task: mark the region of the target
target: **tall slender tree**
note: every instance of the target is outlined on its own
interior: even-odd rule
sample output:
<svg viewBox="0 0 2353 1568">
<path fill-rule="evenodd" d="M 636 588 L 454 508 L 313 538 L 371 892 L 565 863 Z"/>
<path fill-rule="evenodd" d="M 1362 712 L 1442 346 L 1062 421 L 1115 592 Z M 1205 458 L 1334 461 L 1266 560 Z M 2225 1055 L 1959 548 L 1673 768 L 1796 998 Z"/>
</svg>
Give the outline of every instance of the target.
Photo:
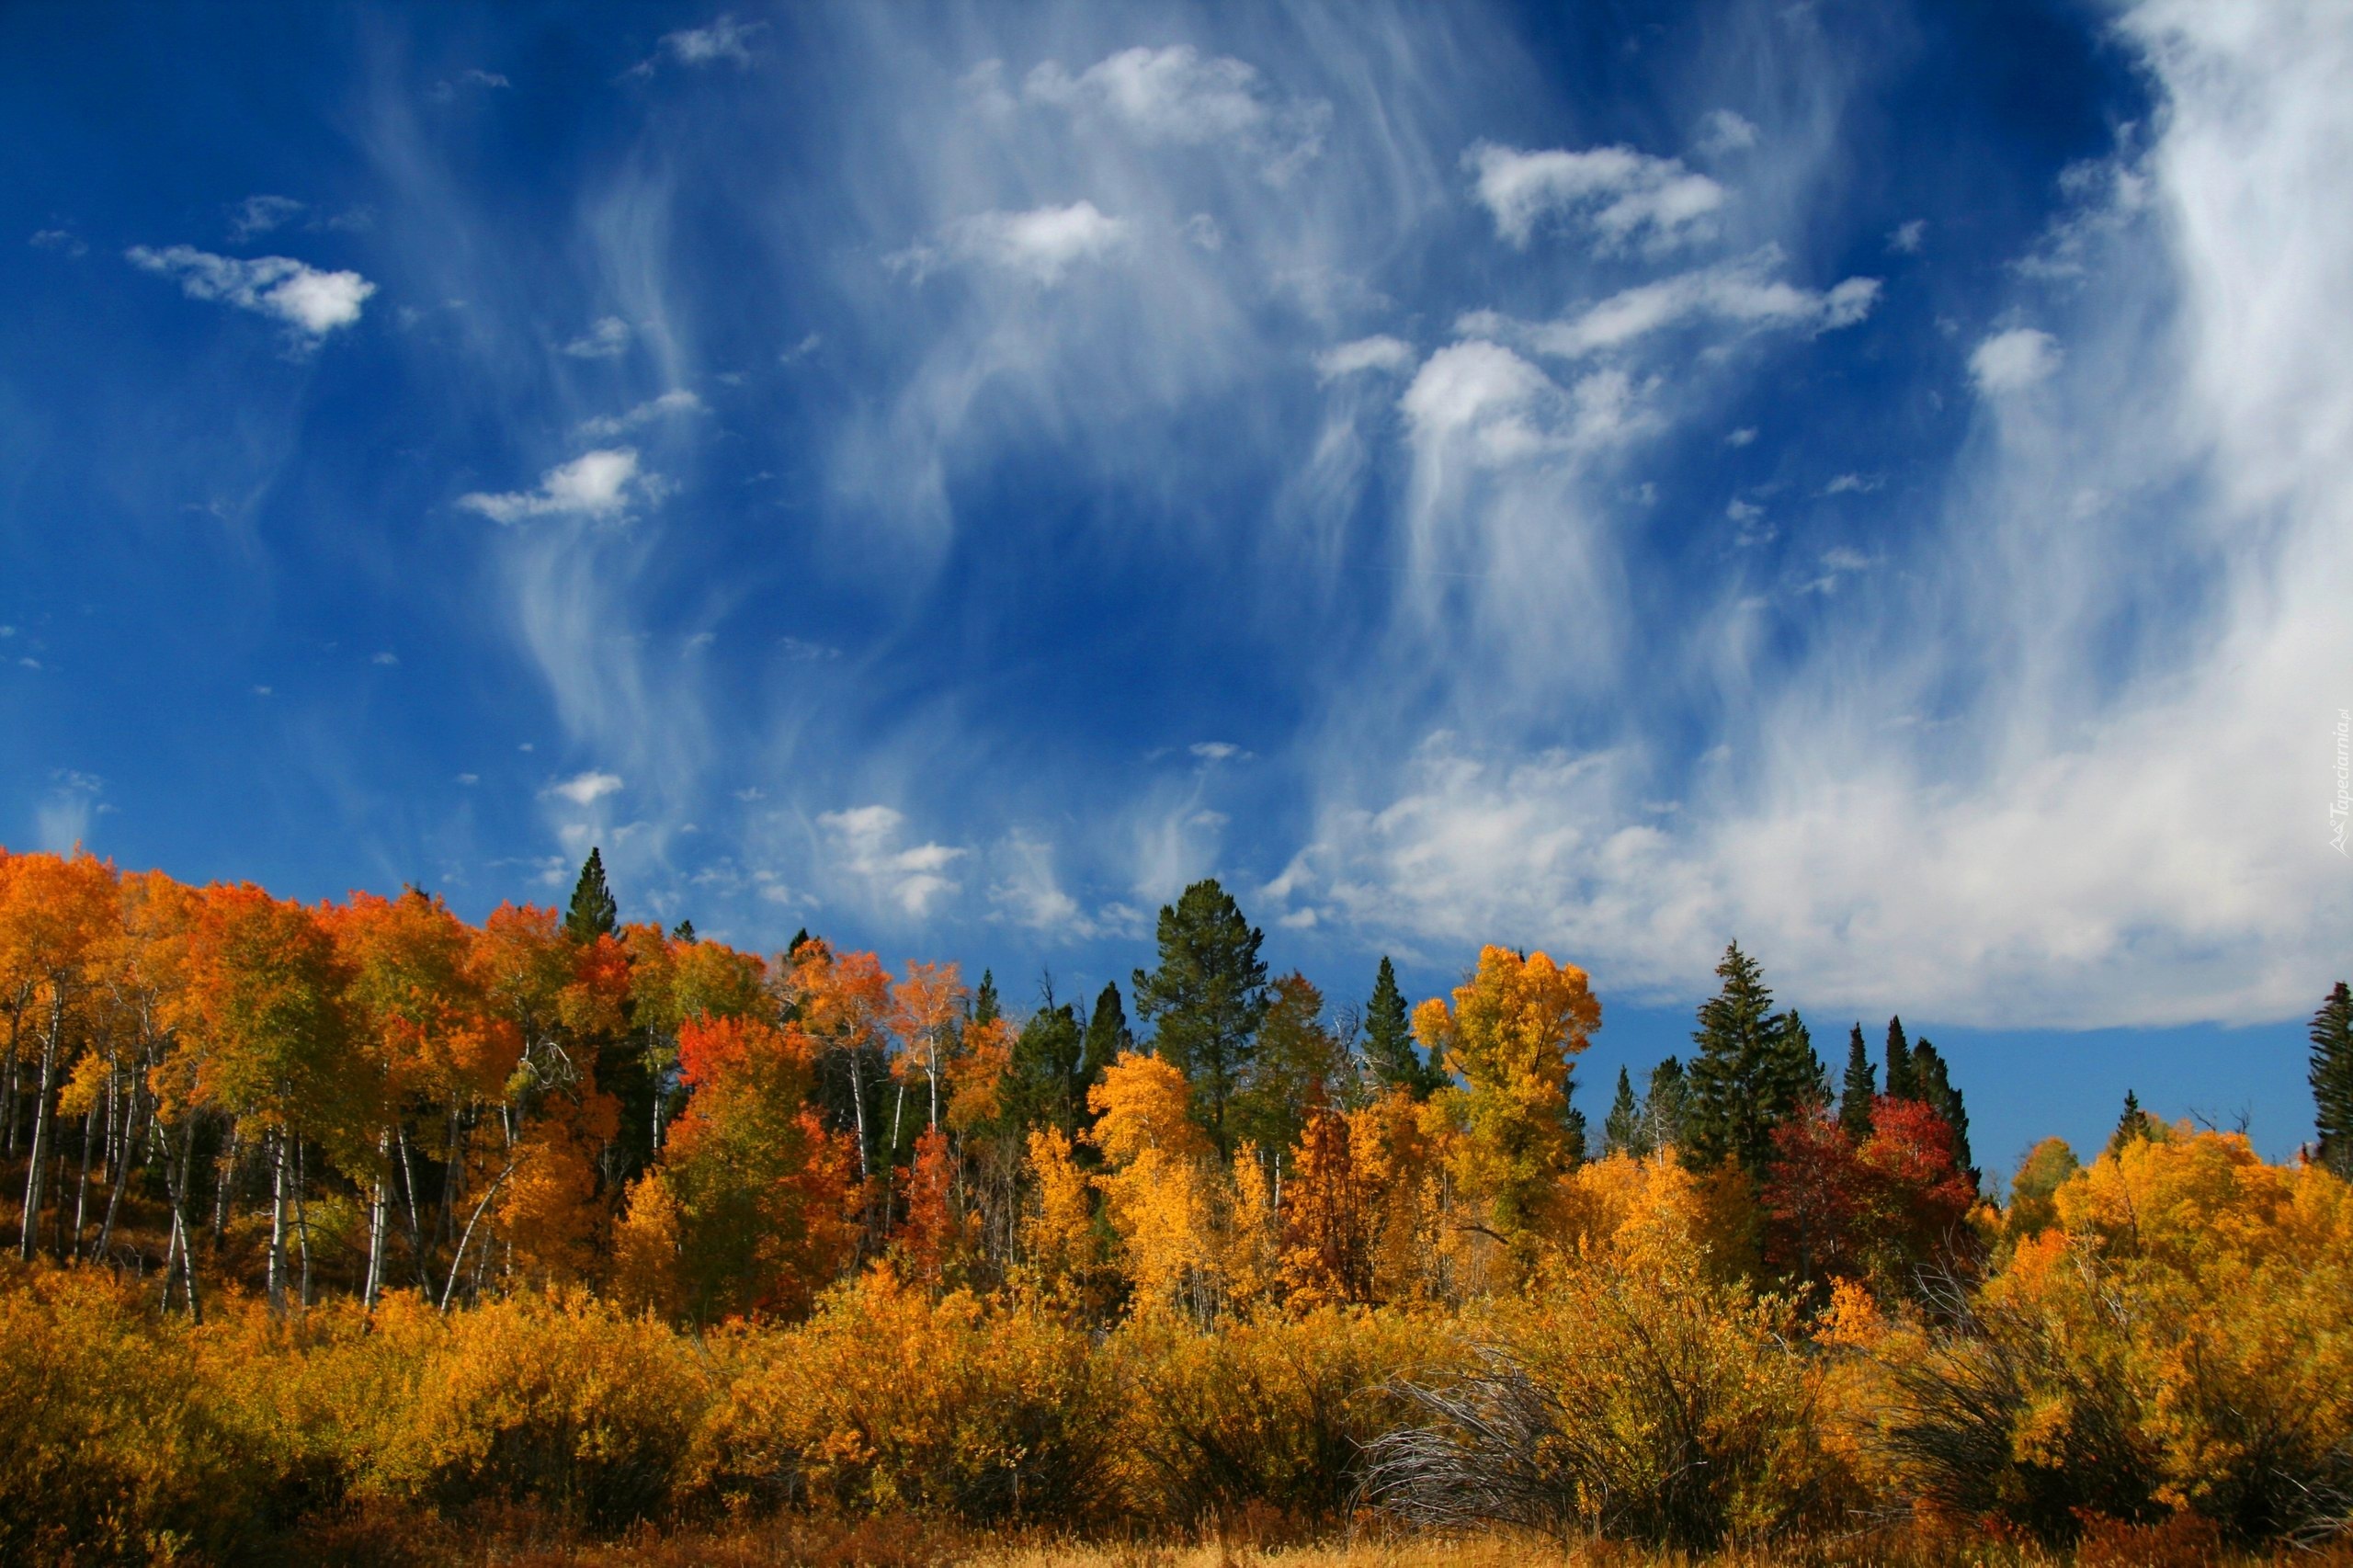
<svg viewBox="0 0 2353 1568">
<path fill-rule="evenodd" d="M 1226 1117 L 1231 1101 L 1246 1078 L 1260 1025 L 1271 1002 L 1267 968 L 1260 955 L 1264 932 L 1248 925 L 1235 903 L 1213 878 L 1191 884 L 1174 905 L 1162 907 L 1157 926 L 1158 967 L 1132 973 L 1132 993 L 1140 1018 L 1154 1026 L 1154 1051 L 1183 1073 L 1192 1086 L 1192 1109 L 1223 1160 L 1233 1152 Z"/>
<path fill-rule="evenodd" d="M 1084 1086 L 1080 1095 L 1083 1105 L 1086 1091 L 1102 1081 L 1102 1075 L 1122 1053 L 1135 1049 L 1117 983 L 1106 982 L 1086 1020 L 1081 1067 Z"/>
<path fill-rule="evenodd" d="M 1643 1110 L 1645 1136 L 1653 1150 L 1680 1147 L 1684 1139 L 1688 1102 L 1688 1082 L 1678 1057 L 1670 1054 L 1654 1068 L 1647 1080 Z"/>
<path fill-rule="evenodd" d="M 1380 960 L 1373 990 L 1365 1008 L 1365 1061 L 1382 1089 L 1402 1089 L 1417 1100 L 1425 1099 L 1449 1081 L 1442 1066 L 1434 1060 L 1426 1063 L 1415 1050 L 1408 1006 L 1396 981 L 1392 960 L 1385 954 Z"/>
<path fill-rule="evenodd" d="M 1629 1072 L 1621 1065 L 1613 1101 L 1604 1125 L 1605 1153 L 1643 1156 L 1650 1153 L 1641 1108 L 1633 1091 Z"/>
<path fill-rule="evenodd" d="M 1734 944 L 1730 945 L 1716 971 L 1723 983 L 1720 993 L 1700 1006 L 1693 1039 L 1699 1049 L 1688 1070 L 1689 1098 L 1682 1153 L 1694 1168 L 1709 1168 L 1729 1157 L 1760 1178 L 1772 1154 L 1772 1129 L 1816 1097 L 1820 1068 L 1795 1015 L 1772 1012 L 1772 996 L 1756 964 Z"/>
<path fill-rule="evenodd" d="M 2128 1089 L 2117 1125 L 2106 1147 L 2105 1153 L 2112 1157 L 2135 1142 L 2154 1139 L 2158 1134 L 2158 1124 L 2141 1106 L 2133 1090 Z"/>
<path fill-rule="evenodd" d="M 2309 1080 L 2314 1098 L 2318 1159 L 2339 1175 L 2353 1179 L 2353 993 L 2340 981 L 2313 1017 L 2309 1032 L 2312 1042 Z"/>
<path fill-rule="evenodd" d="M 1900 1100 L 1915 1099 L 1917 1096 L 1911 1050 L 1900 1017 L 1891 1017 L 1888 1027 L 1885 1050 L 1885 1093 L 1888 1097 Z"/>
<path fill-rule="evenodd" d="M 565 934 L 576 942 L 587 943 L 598 937 L 618 935 L 618 905 L 608 884 L 599 847 L 593 846 L 578 875 L 564 923 Z"/>
<path fill-rule="evenodd" d="M 1859 1146 L 1870 1135 L 1872 1103 L 1877 1092 L 1876 1079 L 1859 1021 L 1854 1025 L 1850 1036 L 1848 1055 L 1838 1108 L 1838 1120 L 1851 1141 Z"/>
<path fill-rule="evenodd" d="M 1950 1081 L 1949 1064 L 1924 1035 L 1912 1050 L 1916 1097 L 1938 1113 L 1951 1131 L 1955 1165 L 1974 1182 L 1981 1177 L 1973 1165 L 1967 1134 L 1968 1118 L 1961 1092 Z"/>
</svg>

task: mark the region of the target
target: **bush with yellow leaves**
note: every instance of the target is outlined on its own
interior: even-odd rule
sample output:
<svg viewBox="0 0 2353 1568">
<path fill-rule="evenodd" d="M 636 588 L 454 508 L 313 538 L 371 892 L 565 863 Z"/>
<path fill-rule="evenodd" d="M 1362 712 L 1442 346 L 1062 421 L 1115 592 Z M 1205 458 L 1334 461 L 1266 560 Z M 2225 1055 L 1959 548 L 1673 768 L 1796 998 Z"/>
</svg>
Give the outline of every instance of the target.
<svg viewBox="0 0 2353 1568">
<path fill-rule="evenodd" d="M 2072 1540 L 2088 1517 L 2154 1525 L 2179 1514 L 2207 1518 L 2235 1541 L 2319 1540 L 2353 1522 L 2353 1189 L 2322 1168 L 2265 1165 L 2241 1137 L 2183 1131 L 2123 1142 L 2052 1193 L 2055 1227 L 2018 1242 L 2006 1267 L 1972 1297 L 1955 1292 L 1949 1325 L 1899 1324 L 1875 1346 L 1884 1382 L 1875 1436 L 1897 1484 L 1960 1514 L 2003 1518 L 2052 1540 Z"/>
<path fill-rule="evenodd" d="M 1521 1301 L 1500 1300 L 1465 1317 L 1475 1355 L 1453 1374 L 1402 1384 L 1398 1392 L 1415 1415 L 1370 1445 L 1367 1496 L 1412 1521 L 1450 1530 L 1516 1525 L 1565 1538 L 1589 1534 L 1691 1552 L 1709 1551 L 1727 1540 L 1781 1538 L 1835 1523 L 1856 1499 L 1854 1476 L 1838 1449 L 1823 1441 L 1824 1366 L 1800 1343 L 1791 1304 L 1707 1273 L 1692 1260 L 1632 1266 L 1597 1253 L 1552 1266 L 1539 1289 Z"/>
<path fill-rule="evenodd" d="M 1120 1489 L 1130 1511 L 1148 1521 L 1188 1525 L 1225 1517 L 1254 1505 L 1303 1522 L 1326 1522 L 1347 1512 L 1359 1449 L 1394 1419 L 1384 1388 L 1393 1379 L 1442 1364 L 1455 1354 L 1442 1322 L 1392 1311 L 1324 1306 L 1291 1318 L 1270 1312 L 1226 1319 L 1214 1332 L 1204 1332 L 1172 1314 L 1142 1314 L 1124 1324 L 1105 1347 L 1116 1369 L 1122 1422 L 1117 1439 Z"/>
<path fill-rule="evenodd" d="M 791 1330 L 747 1330 L 718 1347 L 734 1373 L 733 1386 L 703 1433 L 686 1490 L 691 1502 L 736 1507 L 802 1506 L 856 1514 L 909 1512 L 981 1520 L 1074 1518 L 1098 1506 L 1109 1408 L 1088 1336 L 1049 1312 L 1023 1302 L 988 1306 L 964 1290 L 936 1296 L 878 1267 L 825 1295 L 812 1320 Z"/>
<path fill-rule="evenodd" d="M 315 1419 L 338 1427 L 349 1452 L 353 1493 L 449 1509 L 491 1499 L 534 1503 L 562 1518 L 604 1526 L 648 1516 L 665 1505 L 707 1408 L 721 1391 L 692 1343 L 650 1317 L 631 1317 L 578 1293 L 503 1300 L 445 1317 L 404 1292 L 381 1302 L 369 1334 L 318 1351 L 312 1370 Z"/>
<path fill-rule="evenodd" d="M 253 1435 L 208 1399 L 188 1334 L 176 1324 L 156 1324 L 111 1276 L 92 1271 L 31 1272 L 10 1266 L 0 1282 L 0 1387 L 7 1390 L 8 1431 L 0 1444 L 0 1562 L 143 1562 L 187 1555 L 226 1556 L 256 1537 L 268 1499 L 267 1471 L 257 1460 Z"/>
</svg>

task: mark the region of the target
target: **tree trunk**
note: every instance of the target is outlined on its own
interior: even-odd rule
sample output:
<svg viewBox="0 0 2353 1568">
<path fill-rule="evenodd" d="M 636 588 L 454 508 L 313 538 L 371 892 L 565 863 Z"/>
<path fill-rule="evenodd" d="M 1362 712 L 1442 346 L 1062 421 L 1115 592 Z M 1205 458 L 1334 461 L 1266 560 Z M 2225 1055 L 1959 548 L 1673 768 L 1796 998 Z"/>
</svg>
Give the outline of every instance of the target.
<svg viewBox="0 0 2353 1568">
<path fill-rule="evenodd" d="M 296 1231 L 301 1263 L 300 1299 L 301 1303 L 306 1310 L 313 1302 L 313 1271 L 308 1233 L 305 1191 L 307 1185 L 301 1141 L 297 1137 L 294 1148 L 294 1201 L 296 1219 Z"/>
<path fill-rule="evenodd" d="M 211 1246 L 216 1259 L 223 1239 L 227 1212 L 233 1190 L 241 1150 L 242 1125 L 232 1120 L 224 1148 L 216 1160 L 216 1183 L 210 1231 Z"/>
<path fill-rule="evenodd" d="M 92 1256 L 103 1261 L 109 1247 L 124 1189 L 135 1163 L 133 1157 L 145 1112 L 145 1080 L 134 1074 L 117 1164 L 114 1179 L 101 1229 Z M 166 1269 L 165 1290 L 168 1294 L 169 1282 Z M 178 1206 L 175 1198 L 176 1218 Z"/>
<path fill-rule="evenodd" d="M 284 1135 L 281 1131 L 274 1137 L 274 1173 L 270 1234 L 267 1257 L 267 1293 L 273 1311 L 282 1314 L 285 1306 L 284 1287 L 285 1266 L 284 1239 L 287 1165 Z"/>
<path fill-rule="evenodd" d="M 91 1170 L 97 1131 L 100 1102 L 95 1097 L 85 1117 L 80 1166 L 74 1206 L 74 1220 L 71 1237 L 60 1237 L 62 1254 L 78 1257 L 82 1237 L 85 1232 Z"/>
<path fill-rule="evenodd" d="M 395 1124 L 395 1145 L 400 1160 L 398 1169 L 403 1180 L 404 1214 L 414 1268 L 419 1286 L 429 1292 L 431 1288 L 415 1193 L 415 1174 L 409 1146 L 406 1142 L 404 1124 Z"/>
<path fill-rule="evenodd" d="M 28 1166 L 27 1184 L 19 1245 L 20 1260 L 30 1262 L 37 1249 L 41 1202 L 41 1185 L 52 1134 L 51 1106 L 54 1094 L 56 1064 L 62 1029 L 63 993 L 52 1003 L 52 1021 L 49 1038 L 43 1044 L 38 1085 L 34 1131 Z"/>
</svg>

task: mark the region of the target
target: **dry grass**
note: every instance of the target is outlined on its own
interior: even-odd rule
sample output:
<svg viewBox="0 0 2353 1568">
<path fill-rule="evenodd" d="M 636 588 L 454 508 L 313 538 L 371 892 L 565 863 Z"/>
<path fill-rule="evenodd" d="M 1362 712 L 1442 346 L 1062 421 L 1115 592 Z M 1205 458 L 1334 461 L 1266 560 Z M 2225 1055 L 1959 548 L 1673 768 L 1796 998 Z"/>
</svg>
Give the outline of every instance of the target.
<svg viewBox="0 0 2353 1568">
<path fill-rule="evenodd" d="M 1528 1537 L 1359 1536 L 1353 1540 L 1284 1541 L 1280 1520 L 1244 1517 L 1221 1539 L 1194 1541 L 1086 1540 L 1038 1532 L 976 1533 L 937 1522 L 905 1517 L 837 1521 L 793 1517 L 665 1534 L 645 1526 L 619 1540 L 595 1540 L 527 1509 L 474 1510 L 459 1518 L 382 1511 L 310 1527 L 286 1542 L 281 1562 L 332 1568 L 2353 1568 L 2353 1545 L 2246 1556 L 2222 1548 L 2209 1529 L 2097 1525 L 2072 1553 L 1972 1532 L 1920 1526 L 1768 1548 L 1733 1548 L 1699 1557 L 1602 1541 L 1561 1545 Z"/>
</svg>

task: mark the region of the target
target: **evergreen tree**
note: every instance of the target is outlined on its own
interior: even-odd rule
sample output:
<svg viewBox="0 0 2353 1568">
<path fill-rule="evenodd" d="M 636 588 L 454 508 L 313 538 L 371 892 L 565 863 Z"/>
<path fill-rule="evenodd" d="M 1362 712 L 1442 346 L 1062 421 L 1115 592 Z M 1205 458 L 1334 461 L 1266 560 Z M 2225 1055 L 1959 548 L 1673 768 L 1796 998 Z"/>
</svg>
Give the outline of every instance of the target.
<svg viewBox="0 0 2353 1568">
<path fill-rule="evenodd" d="M 1872 1104 L 1877 1091 L 1876 1079 L 1859 1022 L 1854 1024 L 1850 1036 L 1848 1058 L 1839 1101 L 1838 1117 L 1840 1125 L 1853 1142 L 1859 1146 L 1870 1134 Z"/>
<path fill-rule="evenodd" d="M 1086 1085 L 1092 1088 L 1121 1052 L 1133 1051 L 1134 1044 L 1116 983 L 1106 983 L 1087 1020 L 1085 1034 L 1081 1071 Z"/>
<path fill-rule="evenodd" d="M 1645 1137 L 1652 1151 L 1680 1147 L 1684 1140 L 1688 1097 L 1688 1083 L 1678 1058 L 1671 1054 L 1655 1066 L 1648 1078 L 1643 1113 Z"/>
<path fill-rule="evenodd" d="M 2114 1157 L 2133 1142 L 2153 1140 L 2158 1136 L 2157 1123 L 2141 1107 L 2133 1091 L 2128 1088 L 2120 1119 L 2104 1153 Z"/>
<path fill-rule="evenodd" d="M 1918 1098 L 1911 1051 L 1899 1017 L 1892 1017 L 1888 1028 L 1886 1042 L 1885 1095 L 1892 1099 L 1909 1100 Z"/>
<path fill-rule="evenodd" d="M 985 1024 L 1002 1017 L 1002 1007 L 991 971 L 985 969 L 972 1001 L 971 1018 L 974 1024 Z"/>
<path fill-rule="evenodd" d="M 1633 1091 L 1629 1072 L 1621 1065 L 1614 1098 L 1604 1125 L 1604 1150 L 1606 1154 L 1627 1154 L 1640 1158 L 1650 1153 L 1641 1109 Z"/>
<path fill-rule="evenodd" d="M 1185 1074 L 1192 1085 L 1194 1116 L 1209 1132 L 1222 1158 L 1231 1154 L 1232 1142 L 1227 1126 L 1227 1108 L 1247 1076 L 1258 1029 L 1271 1001 L 1266 966 L 1259 955 L 1264 932 L 1249 926 L 1236 904 L 1214 879 L 1188 886 L 1176 904 L 1162 907 L 1157 924 L 1158 968 L 1135 971 L 1131 980 L 1140 1018 L 1154 1025 L 1154 1051 Z"/>
<path fill-rule="evenodd" d="M 593 846 L 579 873 L 564 923 L 565 933 L 572 940 L 585 944 L 618 932 L 618 905 L 608 888 L 599 849 Z"/>
<path fill-rule="evenodd" d="M 2312 1044 L 2309 1079 L 2314 1098 L 2318 1160 L 2339 1175 L 2353 1180 L 2353 993 L 2340 981 L 2314 1017 L 2309 1028 Z"/>
<path fill-rule="evenodd" d="M 1771 994 L 1756 963 L 1734 944 L 1730 945 L 1716 971 L 1724 983 L 1718 995 L 1700 1006 L 1693 1039 L 1699 1049 L 1688 1074 L 1688 1094 L 1682 1154 L 1694 1168 L 1710 1168 L 1729 1157 L 1760 1178 L 1770 1157 L 1772 1130 L 1813 1099 L 1820 1071 L 1801 1021 L 1792 1014 L 1773 1014 Z"/>
<path fill-rule="evenodd" d="M 1083 1034 L 1073 1006 L 1055 1003 L 1049 982 L 1040 1008 L 1029 1017 L 1016 1039 L 1001 1092 L 1001 1119 L 1008 1131 L 1024 1131 L 1031 1128 L 1051 1127 L 1067 1136 L 1074 1136 L 1082 1119 L 1085 1092 L 1082 1076 Z"/>
<path fill-rule="evenodd" d="M 1955 1165 L 1976 1181 L 1980 1178 L 1972 1156 L 1967 1131 L 1968 1119 L 1960 1091 L 1950 1083 L 1948 1064 L 1925 1036 L 1915 1046 L 1912 1052 L 1917 1097 L 1936 1111 L 1952 1131 Z"/>
<path fill-rule="evenodd" d="M 671 935 L 672 939 L 680 943 L 690 945 L 697 941 L 697 932 L 690 919 L 682 918 L 673 928 Z"/>
<path fill-rule="evenodd" d="M 1275 983 L 1273 1002 L 1264 1017 L 1245 1083 L 1236 1092 L 1229 1115 L 1234 1139 L 1256 1141 L 1263 1153 L 1279 1160 L 1299 1142 L 1311 1113 L 1334 1104 L 1347 1069 L 1347 1047 L 1324 1018 L 1324 996 L 1304 976 L 1294 972 Z"/>
<path fill-rule="evenodd" d="M 1779 1045 L 1775 1062 L 1777 1079 L 1793 1103 L 1824 1104 L 1831 1098 L 1829 1079 L 1826 1068 L 1813 1047 L 1809 1032 L 1798 1010 L 1792 1007 L 1784 1016 L 1779 1033 Z"/>
<path fill-rule="evenodd" d="M 1382 1089 L 1402 1088 L 1417 1100 L 1426 1099 L 1449 1080 L 1435 1053 L 1426 1065 L 1415 1048 L 1407 1004 L 1397 983 L 1390 958 L 1381 957 L 1373 991 L 1365 1011 L 1365 1056 L 1368 1066 Z"/>
</svg>

